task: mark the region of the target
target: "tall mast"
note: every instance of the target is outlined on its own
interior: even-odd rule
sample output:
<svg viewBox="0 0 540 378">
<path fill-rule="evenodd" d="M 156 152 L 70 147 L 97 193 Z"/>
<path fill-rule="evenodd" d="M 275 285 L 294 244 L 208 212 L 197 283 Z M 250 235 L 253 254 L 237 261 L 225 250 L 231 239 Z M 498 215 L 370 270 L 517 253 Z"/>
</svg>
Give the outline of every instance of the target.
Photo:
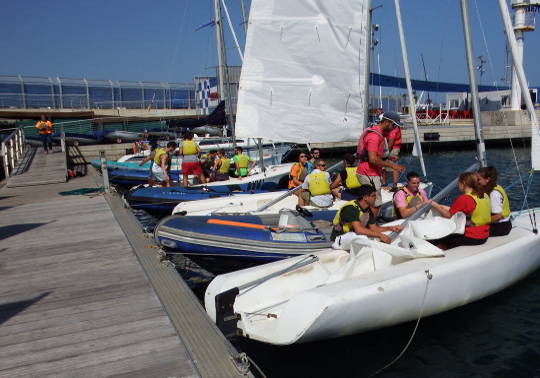
<svg viewBox="0 0 540 378">
<path fill-rule="evenodd" d="M 366 40 L 366 63 L 364 68 L 364 72 L 359 72 L 364 78 L 364 112 L 363 129 L 367 128 L 368 124 L 369 101 L 370 71 L 370 56 L 372 40 L 371 37 L 372 32 L 372 28 L 371 21 L 372 17 L 371 0 L 367 0 L 366 6 L 368 11 L 367 22 L 365 26 Z"/>
<path fill-rule="evenodd" d="M 395 4 L 396 15 L 398 26 L 401 46 L 403 63 L 406 82 L 412 119 L 414 131 L 415 139 L 414 145 L 416 154 L 419 157 L 423 176 L 426 176 L 426 170 L 422 152 L 420 139 L 416 115 L 416 105 L 414 100 L 411 82 L 406 44 L 403 28 L 399 0 L 394 0 Z"/>
<path fill-rule="evenodd" d="M 467 0 L 461 0 L 461 9 L 466 51 L 467 62 L 472 103 L 475 131 L 475 135 L 479 160 L 482 167 L 487 166 L 487 163 L 484 140 L 481 122 L 481 117 L 479 103 L 478 89 L 476 81 L 474 62 L 473 60 L 472 43 L 470 34 L 469 15 Z"/>
<path fill-rule="evenodd" d="M 531 118 L 531 136 L 532 140 L 531 145 L 531 156 L 532 168 L 535 170 L 540 170 L 540 134 L 538 126 L 538 121 L 534 107 L 529 93 L 528 92 L 528 87 L 521 60 L 519 60 L 519 49 L 511 22 L 510 15 L 505 0 L 499 0 L 499 6 L 511 52 L 514 63 L 514 67 L 524 101 Z"/>
<path fill-rule="evenodd" d="M 242 17 L 243 23 L 243 27 L 245 35 L 247 35 L 247 17 L 246 13 L 245 0 L 240 0 L 241 4 Z"/>
<path fill-rule="evenodd" d="M 218 66 L 218 86 L 220 99 L 223 100 L 225 99 L 224 72 L 223 59 L 223 45 L 222 32 L 221 13 L 221 9 L 219 0 L 214 0 L 215 21 L 216 39 L 217 52 Z"/>
</svg>

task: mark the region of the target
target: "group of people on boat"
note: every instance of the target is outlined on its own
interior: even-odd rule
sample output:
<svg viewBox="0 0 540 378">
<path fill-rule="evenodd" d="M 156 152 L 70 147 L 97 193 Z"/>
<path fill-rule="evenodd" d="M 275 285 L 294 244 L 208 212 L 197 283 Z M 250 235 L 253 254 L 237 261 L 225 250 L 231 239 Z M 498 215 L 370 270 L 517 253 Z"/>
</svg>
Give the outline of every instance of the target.
<svg viewBox="0 0 540 378">
<path fill-rule="evenodd" d="M 182 169 L 182 183 L 184 187 L 189 187 L 188 176 L 192 175 L 198 178 L 200 184 L 218 181 L 227 181 L 230 177 L 231 159 L 227 157 L 224 149 L 216 150 L 212 150 L 207 153 L 203 154 L 201 148 L 193 139 L 193 133 L 185 132 L 180 146 L 175 142 L 169 142 L 165 148 L 159 147 L 155 144 L 151 146 L 150 154 L 140 162 L 141 166 L 150 160 L 151 164 L 148 182 L 149 186 L 153 186 L 159 183 L 163 186 L 167 187 L 171 186 L 171 182 L 169 174 L 171 166 L 172 156 L 178 156 L 182 158 L 181 171 Z M 235 153 L 232 159 L 234 163 L 234 176 L 240 179 L 248 175 L 255 165 L 255 161 L 243 153 L 242 147 L 238 146 L 235 149 Z"/>
<path fill-rule="evenodd" d="M 509 198 L 503 188 L 497 184 L 497 170 L 493 167 L 483 167 L 476 173 L 462 173 L 458 181 L 461 193 L 450 206 L 445 206 L 428 199 L 426 193 L 420 186 L 421 182 L 419 174 L 414 171 L 408 172 L 406 185 L 402 187 L 397 186 L 400 173 L 404 171 L 405 167 L 397 163 L 401 144 L 401 131 L 397 132 L 402 126 L 399 115 L 393 112 L 380 113 L 379 123 L 365 130 L 360 137 L 357 150 L 358 162 L 355 166 L 355 157 L 351 154 L 344 155 L 344 167 L 332 182 L 330 174 L 326 170 L 326 161 L 318 157 L 311 163 L 306 152 L 300 152 L 298 161 L 291 169 L 289 180 L 289 189 L 300 186 L 298 204 L 302 206 L 309 205 L 321 208 L 331 207 L 335 198 L 349 201 L 340 207 L 333 221 L 334 227 L 331 238 L 339 244 L 343 235 L 348 234 L 352 237 L 358 234 L 377 238 L 386 243 L 390 243 L 390 238 L 382 232 L 387 231 L 401 232 L 401 226 L 379 226 L 376 221 L 382 201 L 382 191 L 386 181 L 387 172 L 392 172 L 393 207 L 396 218 L 408 218 L 416 212 L 424 205 L 429 204 L 443 217 L 450 218 L 458 212 L 464 213 L 467 218 L 464 234 L 451 234 L 441 239 L 429 241 L 444 250 L 462 245 L 479 245 L 485 243 L 488 237 L 507 235 L 511 230 Z"/>
</svg>

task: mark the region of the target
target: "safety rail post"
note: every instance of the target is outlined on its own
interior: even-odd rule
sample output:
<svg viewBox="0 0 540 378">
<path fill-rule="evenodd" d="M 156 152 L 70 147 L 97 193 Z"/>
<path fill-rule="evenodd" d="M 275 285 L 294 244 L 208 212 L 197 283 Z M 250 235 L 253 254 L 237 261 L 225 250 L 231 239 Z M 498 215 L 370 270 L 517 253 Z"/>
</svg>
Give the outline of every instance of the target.
<svg viewBox="0 0 540 378">
<path fill-rule="evenodd" d="M 60 136 L 61 150 L 64 154 L 66 152 L 66 148 L 65 135 L 64 126 L 63 123 L 60 127 Z"/>
<path fill-rule="evenodd" d="M 7 157 L 7 147 L 5 142 L 2 142 L 1 147 L 1 151 L 3 163 L 3 166 L 6 179 L 10 176 L 9 163 Z"/>
<path fill-rule="evenodd" d="M 103 179 L 103 186 L 105 191 L 108 191 L 110 187 L 108 172 L 107 166 L 107 162 L 105 152 L 104 150 L 101 150 L 100 153 L 101 168 Z"/>
</svg>

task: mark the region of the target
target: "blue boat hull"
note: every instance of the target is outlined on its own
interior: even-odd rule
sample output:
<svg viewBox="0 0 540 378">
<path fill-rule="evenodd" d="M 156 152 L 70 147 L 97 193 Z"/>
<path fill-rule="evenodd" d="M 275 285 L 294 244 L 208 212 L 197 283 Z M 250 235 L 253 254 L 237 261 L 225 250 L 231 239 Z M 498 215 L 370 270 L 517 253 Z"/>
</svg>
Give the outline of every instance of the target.
<svg viewBox="0 0 540 378">
<path fill-rule="evenodd" d="M 336 211 L 322 210 L 313 212 L 313 217 L 306 220 L 313 227 L 300 229 L 286 228 L 278 228 L 279 215 L 272 215 L 258 216 L 252 215 L 230 216 L 189 216 L 185 217 L 176 215 L 165 218 L 156 226 L 154 236 L 157 243 L 166 249 L 192 256 L 218 257 L 259 263 L 268 262 L 299 255 L 313 252 L 330 247 L 331 243 L 329 237 L 331 230 L 331 224 Z"/>
</svg>

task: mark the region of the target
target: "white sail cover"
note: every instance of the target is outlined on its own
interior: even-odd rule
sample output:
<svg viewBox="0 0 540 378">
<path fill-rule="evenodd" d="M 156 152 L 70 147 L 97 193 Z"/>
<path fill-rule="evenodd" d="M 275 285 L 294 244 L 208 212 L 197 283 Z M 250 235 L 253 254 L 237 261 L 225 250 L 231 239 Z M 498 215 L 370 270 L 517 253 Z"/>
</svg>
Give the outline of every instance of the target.
<svg viewBox="0 0 540 378">
<path fill-rule="evenodd" d="M 242 137 L 253 137 L 302 143 L 345 141 L 357 139 L 362 132 L 365 107 L 365 69 L 368 62 L 369 0 L 304 0 L 300 1 L 280 0 L 252 0 L 243 64 L 239 85 L 236 130 L 236 135 Z"/>
</svg>

